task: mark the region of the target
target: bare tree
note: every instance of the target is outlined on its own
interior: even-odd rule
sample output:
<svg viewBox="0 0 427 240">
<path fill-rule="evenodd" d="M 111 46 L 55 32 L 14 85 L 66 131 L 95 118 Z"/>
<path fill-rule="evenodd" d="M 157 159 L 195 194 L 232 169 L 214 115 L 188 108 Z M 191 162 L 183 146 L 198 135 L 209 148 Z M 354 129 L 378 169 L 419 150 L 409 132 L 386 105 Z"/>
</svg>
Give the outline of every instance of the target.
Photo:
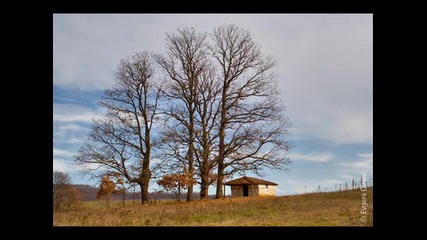
<svg viewBox="0 0 427 240">
<path fill-rule="evenodd" d="M 206 33 L 199 34 L 192 28 L 178 29 L 178 33 L 166 35 L 167 55 L 155 55 L 155 60 L 164 71 L 167 82 L 155 85 L 153 80 L 154 66 L 148 53 L 140 53 L 120 62 L 116 87 L 106 90 L 100 104 L 108 110 L 105 118 L 94 122 L 88 141 L 83 145 L 75 159 L 78 164 L 85 165 L 99 176 L 108 173 L 119 173 L 130 184 L 137 183 L 141 188 L 142 202 L 148 202 L 148 187 L 156 167 L 161 166 L 162 174 L 171 169 L 184 166 L 188 171 L 188 179 L 197 179 L 201 187 L 201 198 L 207 198 L 209 186 L 216 181 L 217 188 L 216 197 L 220 198 L 224 196 L 222 185 L 225 178 L 229 177 L 236 173 L 244 174 L 249 170 L 260 176 L 264 167 L 280 170 L 290 162 L 285 154 L 291 144 L 284 139 L 290 123 L 283 113 L 284 108 L 278 98 L 276 76 L 270 71 L 277 63 L 270 57 L 265 58 L 261 53 L 260 49 L 252 40 L 249 33 L 233 25 L 224 25 L 214 30 L 212 36 L 212 45 L 208 42 Z M 164 163 L 154 166 L 151 160 L 153 152 L 157 147 L 163 150 Z M 162 121 L 166 124 L 156 131 L 160 134 L 152 134 L 153 124 Z M 186 201 L 192 201 L 193 185 L 189 185 Z M 157 111 L 160 100 L 166 101 L 161 110 Z M 152 137 L 159 136 L 160 142 Z"/>
<path fill-rule="evenodd" d="M 276 76 L 270 71 L 277 63 L 270 57 L 264 58 L 259 48 L 252 40 L 248 32 L 234 25 L 224 25 L 215 29 L 213 33 L 213 44 L 210 51 L 217 63 L 218 75 L 221 80 L 221 93 L 219 121 L 219 144 L 217 164 L 217 171 L 218 177 L 217 181 L 216 198 L 224 198 L 223 187 L 224 176 L 239 173 L 243 174 L 248 170 L 260 175 L 264 166 L 279 170 L 291 161 L 284 155 L 290 146 L 289 142 L 284 139 L 290 122 L 283 114 L 283 108 L 278 98 Z"/>
<path fill-rule="evenodd" d="M 208 189 L 216 180 L 217 174 L 214 173 L 214 169 L 217 165 L 218 139 L 218 118 L 219 98 L 221 91 L 220 85 L 216 76 L 215 71 L 212 65 L 204 69 L 197 84 L 197 94 L 195 103 L 196 109 L 196 116 L 195 121 L 196 131 L 196 155 L 196 173 L 200 180 L 200 199 L 207 199 L 209 193 Z"/>
<path fill-rule="evenodd" d="M 199 34 L 192 28 L 179 29 L 177 34 L 167 35 L 167 48 L 168 52 L 166 56 L 157 55 L 157 62 L 165 71 L 170 80 L 164 92 L 164 96 L 172 103 L 169 106 L 164 112 L 168 117 L 176 123 L 169 123 L 175 127 L 163 132 L 167 140 L 174 143 L 181 142 L 178 144 L 172 144 L 172 152 L 177 161 L 184 162 L 188 167 L 189 174 L 194 174 L 195 146 L 195 124 L 197 89 L 199 79 L 202 73 L 205 69 L 208 61 L 207 54 L 207 48 L 205 42 L 207 34 Z M 192 201 L 193 187 L 194 186 L 190 185 L 187 191 L 187 201 Z M 183 152 L 182 146 L 186 147 L 186 151 Z"/>
<path fill-rule="evenodd" d="M 63 186 L 71 184 L 71 180 L 70 176 L 66 173 L 57 171 L 54 171 L 53 174 L 53 185 L 54 189 Z"/>
<path fill-rule="evenodd" d="M 136 183 L 141 187 L 142 203 L 149 203 L 149 183 L 152 176 L 153 166 L 150 166 L 153 150 L 156 143 L 152 133 L 154 123 L 156 120 L 157 110 L 161 88 L 161 84 L 154 81 L 154 68 L 149 52 L 135 54 L 129 58 L 120 60 L 116 77 L 116 85 L 111 89 L 106 89 L 99 105 L 107 110 L 106 117 L 93 123 L 91 132 L 88 137 L 88 141 L 83 145 L 75 159 L 76 164 L 85 165 L 92 175 L 101 176 L 107 173 L 119 173 L 130 183 Z"/>
<path fill-rule="evenodd" d="M 69 208 L 77 206 L 80 201 L 80 197 L 78 191 L 74 187 L 70 186 L 71 182 L 70 176 L 66 173 L 55 171 L 53 173 L 53 211 L 59 211 L 65 209 L 69 209 Z"/>
</svg>

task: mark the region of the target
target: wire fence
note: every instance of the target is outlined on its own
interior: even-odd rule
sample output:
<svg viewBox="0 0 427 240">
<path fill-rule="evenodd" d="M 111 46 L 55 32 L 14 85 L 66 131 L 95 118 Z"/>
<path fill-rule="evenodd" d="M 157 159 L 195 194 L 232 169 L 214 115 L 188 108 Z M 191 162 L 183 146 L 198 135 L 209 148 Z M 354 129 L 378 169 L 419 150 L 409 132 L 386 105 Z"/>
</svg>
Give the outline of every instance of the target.
<svg viewBox="0 0 427 240">
<path fill-rule="evenodd" d="M 368 188 L 373 187 L 373 180 L 372 178 L 366 179 L 362 177 L 359 179 L 353 178 L 351 182 L 338 183 L 332 184 L 328 184 L 328 186 L 314 185 L 315 186 L 311 185 L 304 186 L 304 188 L 303 192 L 295 192 L 282 194 L 281 196 L 296 195 L 306 194 L 308 193 L 329 192 L 337 192 L 351 190 L 360 189 L 364 189 Z"/>
</svg>

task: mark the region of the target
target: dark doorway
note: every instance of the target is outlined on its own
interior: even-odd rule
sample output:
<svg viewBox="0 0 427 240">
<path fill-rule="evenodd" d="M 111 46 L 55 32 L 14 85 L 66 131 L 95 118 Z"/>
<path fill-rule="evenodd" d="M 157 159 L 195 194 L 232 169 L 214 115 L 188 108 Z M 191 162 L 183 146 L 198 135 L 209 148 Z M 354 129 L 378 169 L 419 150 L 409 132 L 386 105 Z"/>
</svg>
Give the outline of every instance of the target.
<svg viewBox="0 0 427 240">
<path fill-rule="evenodd" d="M 248 185 L 244 185 L 243 188 L 243 196 L 246 197 L 248 196 Z"/>
</svg>

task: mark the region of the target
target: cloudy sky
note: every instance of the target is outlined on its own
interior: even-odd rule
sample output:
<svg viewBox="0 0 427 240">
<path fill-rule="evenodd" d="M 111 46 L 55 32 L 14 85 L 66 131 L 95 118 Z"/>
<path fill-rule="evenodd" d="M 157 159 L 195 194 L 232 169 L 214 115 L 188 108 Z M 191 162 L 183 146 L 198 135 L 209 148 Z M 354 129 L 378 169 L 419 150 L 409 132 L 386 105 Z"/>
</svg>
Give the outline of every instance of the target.
<svg viewBox="0 0 427 240">
<path fill-rule="evenodd" d="M 226 23 L 232 23 L 249 30 L 254 41 L 260 45 L 262 53 L 273 56 L 279 63 L 274 70 L 277 74 L 282 98 L 287 108 L 286 112 L 293 124 L 290 138 L 296 146 L 288 153 L 293 162 L 289 167 L 289 173 L 266 172 L 265 179 L 279 183 L 278 195 L 301 193 L 317 190 L 319 184 L 322 191 L 330 191 L 340 184 L 351 183 L 353 178 L 360 179 L 361 174 L 366 174 L 368 179 L 373 177 L 373 16 L 369 14 L 316 14 L 312 15 L 300 14 L 248 14 L 227 15 L 201 14 L 143 14 L 139 15 L 103 14 L 54 14 L 53 19 L 53 170 L 68 172 L 72 178 L 73 183 L 93 185 L 97 182 L 83 177 L 73 162 L 73 156 L 86 139 L 92 118 L 99 118 L 103 116 L 103 109 L 96 105 L 104 89 L 111 87 L 114 82 L 114 76 L 119 60 L 139 51 L 165 52 L 165 38 L 167 33 L 175 33 L 178 28 L 190 26 L 201 32 L 211 32 L 214 28 Z M 211 186 L 210 193 L 214 193 L 215 189 Z"/>
</svg>

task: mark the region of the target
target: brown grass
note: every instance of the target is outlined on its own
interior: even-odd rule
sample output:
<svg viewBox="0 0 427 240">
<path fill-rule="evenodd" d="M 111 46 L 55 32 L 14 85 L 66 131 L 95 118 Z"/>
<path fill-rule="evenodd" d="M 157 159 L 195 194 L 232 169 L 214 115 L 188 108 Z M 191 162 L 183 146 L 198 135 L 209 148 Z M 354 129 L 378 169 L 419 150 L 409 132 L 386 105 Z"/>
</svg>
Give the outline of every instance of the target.
<svg viewBox="0 0 427 240">
<path fill-rule="evenodd" d="M 372 226 L 373 212 L 373 201 L 372 188 L 367 190 L 368 208 L 367 221 L 363 221 L 361 212 L 362 206 L 362 194 L 360 190 L 326 193 L 316 193 L 292 196 L 272 197 L 248 197 L 188 202 L 172 202 L 154 203 L 147 205 L 128 206 L 122 207 L 118 201 L 108 208 L 105 203 L 99 202 L 86 203 L 79 209 L 54 214 L 53 226 Z"/>
</svg>

